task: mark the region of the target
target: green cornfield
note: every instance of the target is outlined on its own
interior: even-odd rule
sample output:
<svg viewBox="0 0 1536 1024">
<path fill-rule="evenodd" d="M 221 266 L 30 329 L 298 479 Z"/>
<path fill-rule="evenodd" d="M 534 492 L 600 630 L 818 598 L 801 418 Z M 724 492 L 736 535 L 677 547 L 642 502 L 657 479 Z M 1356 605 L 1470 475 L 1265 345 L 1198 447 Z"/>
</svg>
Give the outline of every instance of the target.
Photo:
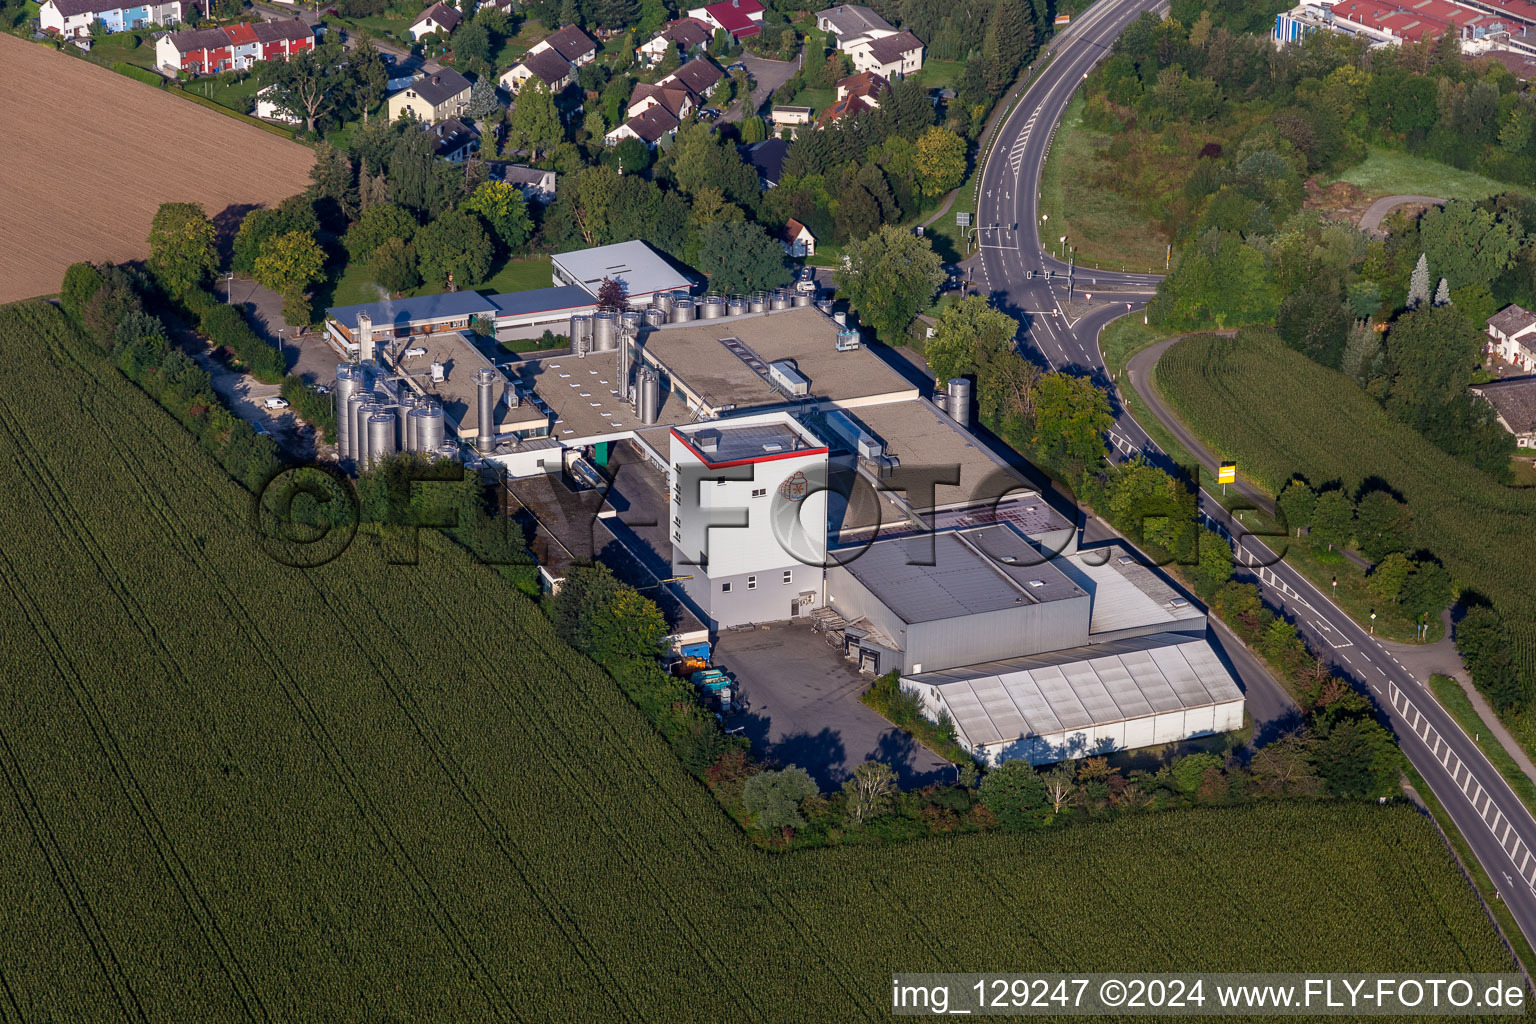
<svg viewBox="0 0 1536 1024">
<path fill-rule="evenodd" d="M 1192 429 L 1224 457 L 1237 459 L 1240 470 L 1275 495 L 1293 474 L 1303 474 L 1315 486 L 1337 481 L 1352 492 L 1362 482 L 1375 476 L 1400 493 L 1412 509 L 1416 543 L 1438 555 L 1460 587 L 1476 591 L 1494 603 L 1514 635 L 1527 676 L 1536 679 L 1536 590 L 1528 568 L 1536 559 L 1536 490 L 1507 488 L 1446 453 L 1394 419 L 1344 375 L 1324 367 L 1286 347 L 1270 332 L 1244 332 L 1241 338 L 1194 335 L 1169 348 L 1155 368 L 1156 386 Z"/>
<path fill-rule="evenodd" d="M 416 566 L 389 565 L 365 530 L 342 556 L 316 569 L 292 569 L 267 559 L 248 527 L 249 498 L 171 418 L 85 348 L 56 308 L 34 301 L 0 308 L 0 489 L 4 529 L 0 568 L 0 1018 L 7 1020 L 217 1022 L 878 1020 L 887 1017 L 891 972 L 925 970 L 1509 970 L 1512 962 L 1430 823 L 1408 806 L 1284 803 L 1139 816 L 1036 835 L 999 834 L 777 854 L 755 849 L 603 673 L 558 641 L 541 612 L 491 570 L 429 533 Z"/>
</svg>

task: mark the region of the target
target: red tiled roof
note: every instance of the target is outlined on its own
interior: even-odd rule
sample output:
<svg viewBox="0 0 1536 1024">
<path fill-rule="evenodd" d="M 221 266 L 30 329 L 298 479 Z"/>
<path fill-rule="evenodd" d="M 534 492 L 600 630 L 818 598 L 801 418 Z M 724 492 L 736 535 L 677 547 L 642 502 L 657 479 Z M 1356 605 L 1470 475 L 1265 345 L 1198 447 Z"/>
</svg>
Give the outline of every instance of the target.
<svg viewBox="0 0 1536 1024">
<path fill-rule="evenodd" d="M 847 114 L 853 114 L 874 109 L 865 97 L 857 95 L 849 95 L 826 108 L 817 119 L 818 125 L 824 126 Z"/>
<path fill-rule="evenodd" d="M 864 97 L 877 97 L 883 92 L 889 89 L 889 83 L 884 77 L 873 71 L 866 71 L 844 78 L 836 83 L 836 91 L 846 96 L 853 95 Z"/>
<path fill-rule="evenodd" d="M 761 25 L 749 16 L 753 13 L 761 13 L 765 8 L 755 0 L 725 0 L 722 2 L 706 6 L 704 10 L 727 31 L 737 37 L 752 35 L 761 31 Z"/>
</svg>

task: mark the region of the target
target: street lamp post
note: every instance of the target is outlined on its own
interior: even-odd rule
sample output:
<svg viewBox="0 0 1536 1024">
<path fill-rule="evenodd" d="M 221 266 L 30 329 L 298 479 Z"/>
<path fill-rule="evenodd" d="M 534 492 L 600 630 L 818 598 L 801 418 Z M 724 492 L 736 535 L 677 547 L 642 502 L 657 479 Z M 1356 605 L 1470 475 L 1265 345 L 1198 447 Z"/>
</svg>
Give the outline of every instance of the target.
<svg viewBox="0 0 1536 1024">
<path fill-rule="evenodd" d="M 278 347 L 280 355 L 284 363 L 284 372 L 286 375 L 286 357 L 284 347 L 284 334 L 286 327 L 279 327 Z"/>
</svg>

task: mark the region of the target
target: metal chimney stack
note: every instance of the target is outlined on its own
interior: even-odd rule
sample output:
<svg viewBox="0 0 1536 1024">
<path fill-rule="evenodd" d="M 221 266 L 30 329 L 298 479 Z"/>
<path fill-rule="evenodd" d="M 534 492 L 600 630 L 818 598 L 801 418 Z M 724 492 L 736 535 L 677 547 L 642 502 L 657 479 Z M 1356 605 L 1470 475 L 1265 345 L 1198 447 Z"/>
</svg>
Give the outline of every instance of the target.
<svg viewBox="0 0 1536 1024">
<path fill-rule="evenodd" d="M 972 425 L 972 411 L 971 407 L 972 387 L 971 382 L 965 378 L 954 378 L 948 381 L 948 414 L 961 426 L 969 430 Z"/>
<path fill-rule="evenodd" d="M 489 368 L 482 368 L 474 376 L 477 391 L 478 405 L 478 416 L 476 446 L 481 452 L 490 452 L 495 447 L 495 400 L 494 389 L 497 373 Z"/>
</svg>

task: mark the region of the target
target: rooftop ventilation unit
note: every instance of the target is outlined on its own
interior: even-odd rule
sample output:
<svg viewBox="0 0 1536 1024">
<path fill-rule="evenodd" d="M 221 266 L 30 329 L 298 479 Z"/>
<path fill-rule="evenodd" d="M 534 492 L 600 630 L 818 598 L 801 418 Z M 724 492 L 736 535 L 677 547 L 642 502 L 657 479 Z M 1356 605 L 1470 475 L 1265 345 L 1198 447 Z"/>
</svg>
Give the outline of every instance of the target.
<svg viewBox="0 0 1536 1024">
<path fill-rule="evenodd" d="M 1135 564 L 1135 559 L 1131 556 L 1126 555 L 1118 557 L 1118 563 L 1121 565 L 1131 565 Z"/>
<path fill-rule="evenodd" d="M 416 347 L 407 348 L 404 353 L 404 357 L 413 358 L 423 356 L 428 352 L 425 347 L 416 346 Z"/>
<path fill-rule="evenodd" d="M 768 375 L 771 381 L 788 394 L 796 396 L 804 396 L 808 394 L 809 388 L 808 381 L 802 376 L 791 362 L 787 360 L 779 360 L 768 365 Z"/>
<path fill-rule="evenodd" d="M 719 430 L 709 429 L 699 431 L 692 435 L 695 446 L 702 452 L 714 453 L 719 449 L 720 435 Z"/>
<path fill-rule="evenodd" d="M 446 369 L 444 364 L 440 362 L 434 362 L 431 367 L 431 381 L 434 383 L 443 383 L 446 379 Z"/>
<path fill-rule="evenodd" d="M 835 344 L 836 351 L 848 351 L 855 350 L 861 347 L 860 335 L 856 329 L 842 327 L 837 332 Z"/>
<path fill-rule="evenodd" d="M 1177 609 L 1186 607 L 1190 604 L 1185 598 L 1174 598 L 1169 602 L 1170 606 Z"/>
<path fill-rule="evenodd" d="M 1045 581 L 1038 579 L 1033 579 L 1028 581 L 1028 585 L 1033 588 L 1039 588 L 1045 586 Z"/>
<path fill-rule="evenodd" d="M 769 442 L 762 445 L 763 451 L 770 453 L 777 453 L 785 450 L 785 446 L 777 442 Z"/>
</svg>

